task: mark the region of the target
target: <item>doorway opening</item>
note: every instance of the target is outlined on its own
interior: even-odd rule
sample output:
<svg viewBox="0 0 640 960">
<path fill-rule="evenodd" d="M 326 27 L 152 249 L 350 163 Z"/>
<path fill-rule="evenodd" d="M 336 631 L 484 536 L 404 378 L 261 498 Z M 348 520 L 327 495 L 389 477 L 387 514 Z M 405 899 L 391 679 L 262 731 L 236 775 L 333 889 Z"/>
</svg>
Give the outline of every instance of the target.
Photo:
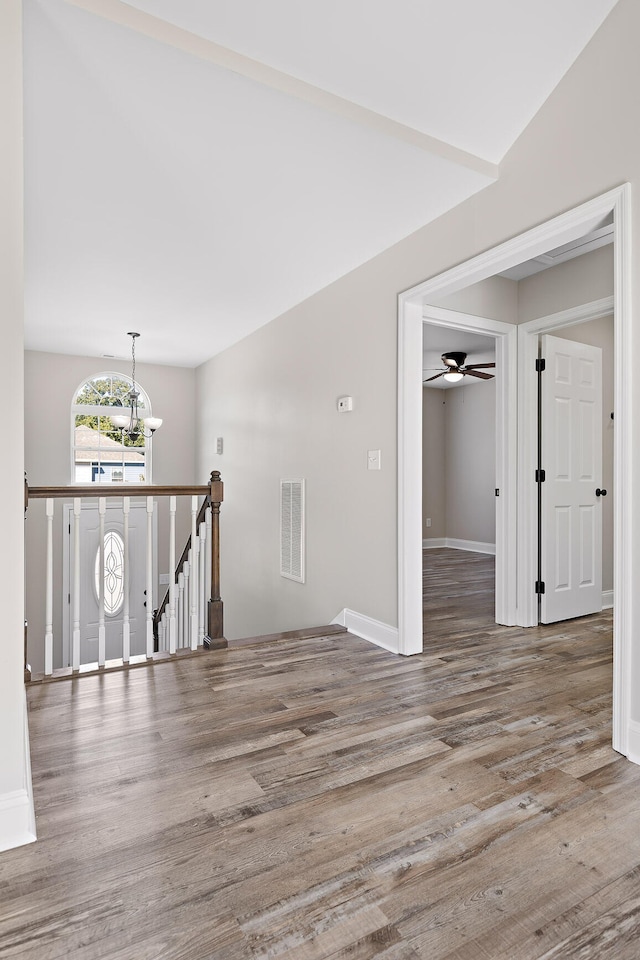
<svg viewBox="0 0 640 960">
<path fill-rule="evenodd" d="M 401 294 L 399 299 L 398 428 L 398 597 L 399 651 L 406 655 L 422 651 L 422 592 L 421 445 L 422 325 L 427 304 L 447 296 L 584 236 L 609 217 L 613 217 L 615 287 L 614 294 L 615 353 L 615 410 L 614 543 L 615 597 L 613 707 L 613 747 L 627 756 L 630 725 L 628 680 L 632 638 L 629 610 L 633 586 L 630 581 L 631 559 L 630 527 L 631 497 L 629 454 L 631 447 L 630 419 L 626 412 L 631 380 L 630 353 L 626 348 L 630 337 L 629 278 L 630 274 L 629 187 L 624 185 Z M 506 482 L 507 500 L 516 522 L 506 530 L 514 536 L 515 579 L 508 583 L 508 566 L 496 573 L 496 591 L 501 590 L 515 609 L 517 625 L 532 626 L 537 622 L 535 579 L 537 563 L 536 522 L 531 523 L 531 509 L 527 494 L 534 478 L 535 463 L 530 450 L 526 456 L 518 456 L 513 486 Z M 538 399 L 527 390 L 526 349 L 517 351 L 517 378 L 519 389 L 518 402 L 507 410 L 506 448 L 512 455 L 509 440 L 522 452 Z M 508 467 L 512 469 L 514 460 L 508 457 Z"/>
<path fill-rule="evenodd" d="M 469 565 L 463 569 L 477 569 L 480 580 L 478 592 L 483 594 L 483 603 L 492 602 L 492 615 L 499 624 L 515 625 L 516 610 L 504 585 L 508 582 L 515 597 L 515 547 L 514 528 L 515 446 L 509 427 L 509 411 L 515 404 L 515 351 L 517 331 L 513 324 L 430 305 L 424 311 L 422 474 L 423 512 L 423 559 L 426 590 L 433 581 L 426 571 L 435 564 L 445 569 L 453 564 L 461 575 L 463 557 L 455 551 L 465 551 Z M 438 371 L 442 369 L 441 355 L 451 348 L 467 357 L 461 369 L 473 372 L 447 381 Z M 424 602 L 432 605 L 435 597 L 425 595 Z M 494 565 L 498 566 L 501 575 L 494 579 Z M 489 558 L 480 564 L 480 553 Z M 440 551 L 436 556 L 428 551 L 435 549 Z"/>
</svg>

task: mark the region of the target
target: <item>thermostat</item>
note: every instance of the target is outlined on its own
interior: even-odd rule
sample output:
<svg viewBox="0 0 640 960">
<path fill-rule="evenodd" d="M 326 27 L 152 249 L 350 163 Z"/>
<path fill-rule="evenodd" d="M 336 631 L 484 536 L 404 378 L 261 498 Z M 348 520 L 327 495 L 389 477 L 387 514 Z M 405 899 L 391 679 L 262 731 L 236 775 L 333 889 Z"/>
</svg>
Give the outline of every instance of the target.
<svg viewBox="0 0 640 960">
<path fill-rule="evenodd" d="M 353 398 L 350 396 L 346 396 L 338 398 L 337 405 L 338 412 L 348 412 L 352 411 L 353 407 Z"/>
</svg>

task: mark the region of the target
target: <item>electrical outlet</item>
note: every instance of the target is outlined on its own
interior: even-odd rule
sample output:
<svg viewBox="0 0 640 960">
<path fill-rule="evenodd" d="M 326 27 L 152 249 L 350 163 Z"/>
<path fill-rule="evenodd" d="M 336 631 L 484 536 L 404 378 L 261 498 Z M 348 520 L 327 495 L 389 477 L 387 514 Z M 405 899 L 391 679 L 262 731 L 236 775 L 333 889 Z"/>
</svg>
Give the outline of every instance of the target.
<svg viewBox="0 0 640 960">
<path fill-rule="evenodd" d="M 223 452 L 223 438 L 219 437 L 218 437 L 216 441 L 216 454 L 221 455 Z"/>
<path fill-rule="evenodd" d="M 431 518 L 426 518 L 426 527 L 429 528 L 431 527 L 432 523 L 432 522 Z"/>
</svg>

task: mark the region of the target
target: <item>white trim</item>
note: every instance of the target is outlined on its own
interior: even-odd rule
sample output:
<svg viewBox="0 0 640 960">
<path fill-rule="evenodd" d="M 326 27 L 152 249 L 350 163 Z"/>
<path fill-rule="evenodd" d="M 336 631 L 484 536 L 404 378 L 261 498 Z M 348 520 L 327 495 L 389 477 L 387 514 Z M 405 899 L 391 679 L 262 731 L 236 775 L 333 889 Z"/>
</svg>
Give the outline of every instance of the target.
<svg viewBox="0 0 640 960">
<path fill-rule="evenodd" d="M 628 724 L 627 737 L 627 757 L 632 763 L 640 764 L 640 723 L 631 719 Z"/>
<path fill-rule="evenodd" d="M 613 590 L 602 591 L 602 610 L 613 608 L 614 604 L 614 594 Z"/>
<path fill-rule="evenodd" d="M 632 572 L 632 481 L 631 458 L 633 449 L 630 408 L 632 376 L 631 329 L 631 187 L 626 183 L 398 295 L 398 604 L 399 646 L 401 652 L 416 652 L 418 631 L 422 632 L 422 581 L 419 572 L 421 520 L 421 463 L 416 463 L 420 444 L 422 355 L 420 322 L 424 305 L 430 298 L 443 297 L 582 236 L 613 211 L 614 217 L 615 418 L 614 425 L 615 461 L 614 500 L 614 589 L 615 593 L 613 711 L 613 748 L 629 756 L 632 629 L 631 619 L 633 591 Z M 531 551 L 528 557 L 518 542 L 517 560 L 512 567 L 517 570 L 517 623 L 522 623 L 527 612 L 522 602 L 530 593 Z M 640 758 L 640 748 L 633 753 Z M 520 505 L 517 520 L 520 528 Z"/>
<path fill-rule="evenodd" d="M 429 538 L 423 540 L 423 549 L 432 549 L 441 548 L 463 550 L 471 552 L 476 552 L 491 555 L 496 555 L 496 544 L 455 538 Z"/>
<path fill-rule="evenodd" d="M 344 607 L 330 623 L 342 625 L 351 633 L 378 646 L 394 653 L 399 653 L 398 638 L 398 629 L 394 627 Z"/>
<path fill-rule="evenodd" d="M 0 852 L 33 842 L 37 839 L 32 784 L 29 741 L 28 718 L 26 696 L 26 689 L 24 695 L 24 719 L 23 734 L 24 756 L 23 764 L 25 784 L 23 788 L 0 795 Z"/>
</svg>

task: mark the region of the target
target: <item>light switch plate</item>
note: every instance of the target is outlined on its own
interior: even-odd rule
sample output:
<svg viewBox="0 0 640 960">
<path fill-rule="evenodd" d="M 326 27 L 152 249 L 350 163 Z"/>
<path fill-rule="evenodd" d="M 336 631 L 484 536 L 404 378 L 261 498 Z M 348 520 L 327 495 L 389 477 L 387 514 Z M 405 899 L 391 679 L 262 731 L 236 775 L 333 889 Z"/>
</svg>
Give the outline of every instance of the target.
<svg viewBox="0 0 640 960">
<path fill-rule="evenodd" d="M 369 470 L 381 470 L 381 450 L 369 450 L 367 453 L 367 465 Z"/>
</svg>

